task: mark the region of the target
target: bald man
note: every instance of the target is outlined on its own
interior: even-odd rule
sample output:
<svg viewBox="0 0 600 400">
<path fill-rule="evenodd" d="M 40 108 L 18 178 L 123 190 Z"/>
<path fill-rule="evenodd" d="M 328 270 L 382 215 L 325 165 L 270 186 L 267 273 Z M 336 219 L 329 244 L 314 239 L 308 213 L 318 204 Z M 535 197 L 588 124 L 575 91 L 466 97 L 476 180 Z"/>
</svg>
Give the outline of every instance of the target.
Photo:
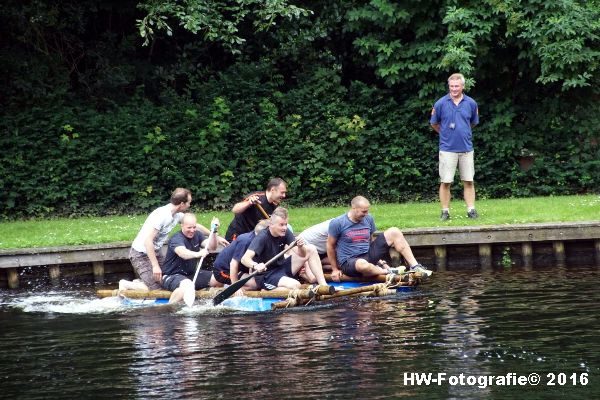
<svg viewBox="0 0 600 400">
<path fill-rule="evenodd" d="M 193 281 L 199 258 L 205 257 L 211 251 L 216 250 L 217 246 L 216 228 L 220 222 L 214 217 L 211 225 L 213 229 L 213 234 L 209 235 L 209 239 L 205 239 L 204 235 L 199 230 L 195 215 L 187 212 L 183 217 L 181 223 L 181 230 L 172 236 L 170 240 L 164 262 L 162 266 L 162 287 L 172 292 L 168 303 L 176 303 L 184 299 L 184 295 L 189 296 L 191 303 L 195 297 L 195 291 L 209 286 L 209 282 L 212 275 L 212 271 L 200 270 L 194 285 Z"/>
<path fill-rule="evenodd" d="M 333 281 L 339 281 L 342 274 L 355 277 L 371 277 L 389 273 L 390 269 L 387 263 L 391 261 L 389 251 L 392 247 L 401 254 L 411 269 L 425 269 L 416 260 L 409 245 L 400 230 L 395 227 L 387 229 L 372 242 L 371 238 L 376 229 L 373 217 L 369 213 L 370 202 L 364 196 L 357 196 L 351 200 L 351 209 L 346 213 L 332 220 L 329 224 L 327 243 L 327 253 L 332 269 L 332 277 Z"/>
</svg>

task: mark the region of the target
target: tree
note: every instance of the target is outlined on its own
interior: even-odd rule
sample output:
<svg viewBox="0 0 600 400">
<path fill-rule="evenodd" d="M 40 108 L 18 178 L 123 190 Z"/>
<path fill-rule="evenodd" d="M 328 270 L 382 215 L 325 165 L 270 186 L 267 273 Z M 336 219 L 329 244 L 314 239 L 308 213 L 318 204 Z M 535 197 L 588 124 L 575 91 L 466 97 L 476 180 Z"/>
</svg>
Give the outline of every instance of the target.
<svg viewBox="0 0 600 400">
<path fill-rule="evenodd" d="M 239 47 L 247 40 L 240 34 L 241 25 L 251 24 L 255 31 L 265 31 L 277 25 L 279 19 L 290 19 L 299 18 L 310 14 L 309 10 L 297 7 L 284 0 L 210 0 L 206 1 L 198 0 L 186 0 L 182 1 L 170 0 L 151 0 L 139 3 L 138 7 L 146 13 L 145 17 L 137 22 L 140 34 L 145 40 L 143 45 L 147 45 L 158 31 L 164 31 L 169 37 L 174 33 L 169 21 L 172 19 L 187 31 L 194 33 L 203 33 L 204 39 L 210 42 L 218 42 L 233 53 L 240 53 Z"/>
<path fill-rule="evenodd" d="M 533 80 L 544 85 L 558 83 L 564 90 L 589 86 L 598 79 L 600 22 L 600 4 L 596 1 L 556 0 L 536 0 L 525 2 L 510 0 L 416 2 L 395 2 L 388 0 L 373 0 L 366 4 L 357 6 L 348 12 L 348 28 L 358 34 L 354 44 L 359 53 L 389 87 L 423 77 L 438 70 L 446 75 L 451 71 L 460 71 L 471 78 L 477 75 L 480 65 L 497 63 L 498 53 L 512 48 L 517 58 L 527 66 L 520 71 L 528 75 L 533 74 Z M 417 82 L 421 88 L 422 94 L 426 94 L 426 82 Z"/>
</svg>

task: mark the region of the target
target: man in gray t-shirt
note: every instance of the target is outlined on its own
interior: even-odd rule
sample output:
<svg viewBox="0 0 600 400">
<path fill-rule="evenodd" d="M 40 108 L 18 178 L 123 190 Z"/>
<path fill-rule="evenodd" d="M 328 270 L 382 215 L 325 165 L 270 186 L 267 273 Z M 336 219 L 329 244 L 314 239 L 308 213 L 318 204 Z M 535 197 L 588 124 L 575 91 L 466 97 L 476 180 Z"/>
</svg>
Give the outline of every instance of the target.
<svg viewBox="0 0 600 400">
<path fill-rule="evenodd" d="M 375 223 L 369 212 L 370 202 L 364 197 L 358 196 L 352 199 L 351 208 L 348 212 L 332 220 L 329 224 L 327 244 L 327 253 L 332 269 L 332 277 L 333 281 L 340 281 L 341 275 L 370 277 L 389 273 L 389 267 L 380 261 L 390 261 L 389 249 L 392 247 L 402 255 L 411 269 L 422 267 L 415 258 L 410 247 L 400 230 L 395 227 L 387 229 L 372 242 L 371 238 L 376 229 Z"/>
</svg>

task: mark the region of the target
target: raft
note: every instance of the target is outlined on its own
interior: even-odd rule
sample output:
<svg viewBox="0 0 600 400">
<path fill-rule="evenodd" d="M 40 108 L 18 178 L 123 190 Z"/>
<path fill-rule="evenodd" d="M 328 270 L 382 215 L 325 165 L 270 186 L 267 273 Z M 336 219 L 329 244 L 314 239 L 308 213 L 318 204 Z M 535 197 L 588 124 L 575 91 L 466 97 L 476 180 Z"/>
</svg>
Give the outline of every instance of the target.
<svg viewBox="0 0 600 400">
<path fill-rule="evenodd" d="M 318 286 L 304 285 L 299 289 L 281 289 L 254 291 L 244 291 L 244 296 L 233 296 L 225 300 L 218 306 L 241 311 L 259 312 L 300 307 L 310 307 L 311 305 L 331 303 L 341 298 L 358 296 L 375 297 L 393 296 L 400 293 L 414 291 L 426 278 L 418 272 L 411 272 L 398 275 L 382 276 L 377 279 L 367 281 L 344 276 L 341 282 L 333 282 L 327 274 L 328 286 Z M 134 307 L 140 307 L 166 305 L 172 292 L 165 290 L 144 291 L 140 290 L 114 290 L 98 290 L 97 295 L 102 298 L 118 296 L 124 305 Z M 223 288 L 208 288 L 196 291 L 196 299 L 211 299 L 223 290 Z"/>
</svg>

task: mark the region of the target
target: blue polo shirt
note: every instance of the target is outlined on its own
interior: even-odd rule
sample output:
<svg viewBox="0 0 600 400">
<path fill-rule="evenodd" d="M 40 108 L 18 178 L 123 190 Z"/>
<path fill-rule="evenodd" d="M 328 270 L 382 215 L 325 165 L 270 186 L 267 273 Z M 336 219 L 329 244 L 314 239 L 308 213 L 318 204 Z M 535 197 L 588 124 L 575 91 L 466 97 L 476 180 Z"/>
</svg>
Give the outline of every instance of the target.
<svg viewBox="0 0 600 400">
<path fill-rule="evenodd" d="M 439 136 L 439 150 L 450 152 L 468 152 L 473 150 L 471 125 L 475 125 L 479 123 L 478 108 L 477 103 L 471 98 L 463 93 L 463 99 L 456 106 L 448 93 L 434 104 L 430 121 L 431 124 L 440 124 L 441 129 Z"/>
</svg>

